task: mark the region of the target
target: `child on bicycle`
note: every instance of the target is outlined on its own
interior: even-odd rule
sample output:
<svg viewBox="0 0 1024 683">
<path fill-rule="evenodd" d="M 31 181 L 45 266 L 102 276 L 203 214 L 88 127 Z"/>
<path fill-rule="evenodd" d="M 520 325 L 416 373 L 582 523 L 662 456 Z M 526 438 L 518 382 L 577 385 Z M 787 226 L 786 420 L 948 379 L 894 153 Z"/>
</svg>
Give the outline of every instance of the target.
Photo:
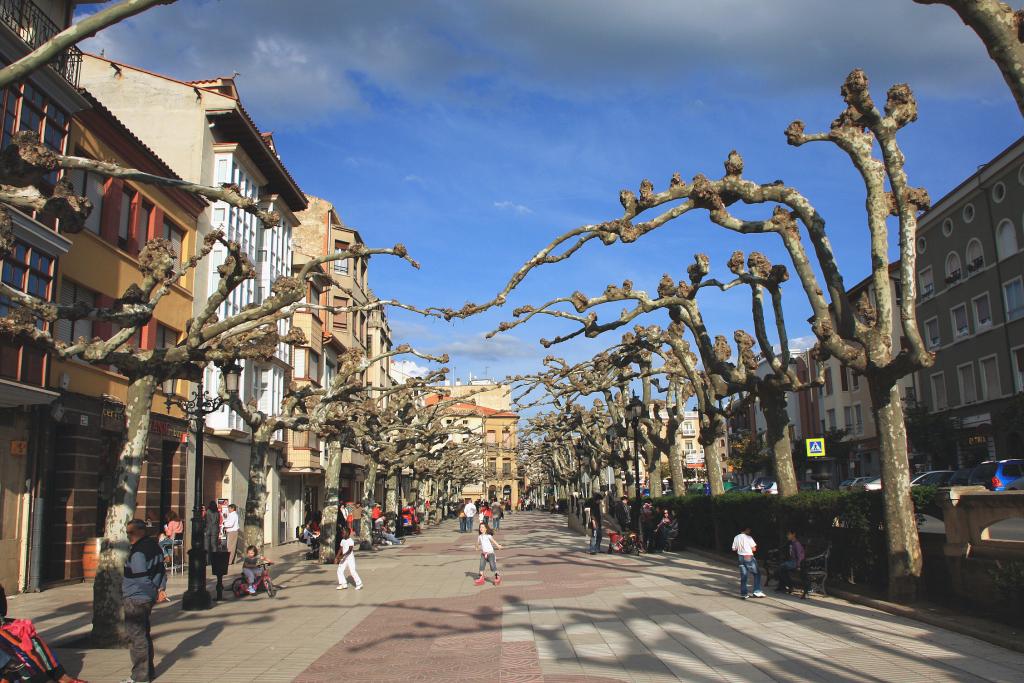
<svg viewBox="0 0 1024 683">
<path fill-rule="evenodd" d="M 361 579 L 357 573 L 354 554 L 354 547 L 355 543 L 351 536 L 351 529 L 344 527 L 340 529 L 342 539 L 335 557 L 335 562 L 338 566 L 337 571 L 337 575 L 338 583 L 337 590 L 343 590 L 347 588 L 347 580 L 345 576 L 346 569 L 354 581 L 356 590 L 361 590 L 363 586 Z"/>
<path fill-rule="evenodd" d="M 260 554 L 255 546 L 249 545 L 246 549 L 242 570 L 247 582 L 247 592 L 251 594 L 256 594 L 256 582 L 258 578 L 262 577 L 264 570 L 262 565 L 268 561 Z"/>
<path fill-rule="evenodd" d="M 499 585 L 501 581 L 496 564 L 495 548 L 502 549 L 502 547 L 493 537 L 493 533 L 487 523 L 481 522 L 479 525 L 479 531 L 476 545 L 481 554 L 479 565 L 479 576 L 473 583 L 478 586 L 485 584 L 484 572 L 487 564 L 489 564 L 492 572 L 494 573 L 494 585 Z"/>
</svg>

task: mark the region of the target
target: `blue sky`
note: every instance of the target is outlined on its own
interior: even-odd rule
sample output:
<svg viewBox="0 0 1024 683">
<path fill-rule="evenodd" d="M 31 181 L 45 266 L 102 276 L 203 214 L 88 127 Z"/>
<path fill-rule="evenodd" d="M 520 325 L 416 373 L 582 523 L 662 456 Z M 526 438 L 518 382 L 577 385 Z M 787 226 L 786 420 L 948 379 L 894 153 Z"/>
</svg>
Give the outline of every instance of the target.
<svg viewBox="0 0 1024 683">
<path fill-rule="evenodd" d="M 343 2 L 248 0 L 181 0 L 173 6 L 156 8 L 87 42 L 87 50 L 188 80 L 235 73 L 245 104 L 263 130 L 273 130 L 282 157 L 305 192 L 329 198 L 373 247 L 402 241 L 424 266 L 419 272 L 382 259 L 372 263 L 371 284 L 379 295 L 423 306 L 452 306 L 491 298 L 520 264 L 566 229 L 619 217 L 618 192 L 650 177 L 661 190 L 673 173 L 720 175 L 726 154 L 734 147 L 746 157 L 746 177 L 766 182 L 781 178 L 809 196 L 823 215 L 849 285 L 865 277 L 868 264 L 862 188 L 845 157 L 828 145 L 788 148 L 782 130 L 795 117 L 823 130 L 842 108 L 838 87 L 852 67 L 866 68 L 878 101 L 892 82 L 908 82 L 918 96 L 921 118 L 901 135 L 910 179 L 938 198 L 1021 135 L 1021 116 L 979 41 L 946 8 L 918 6 L 909 0 L 860 0 L 856 3 L 813 0 L 723 0 L 699 2 L 559 0 Z M 734 249 L 765 251 L 775 261 L 786 262 L 776 239 L 735 236 L 693 215 L 629 245 L 591 246 L 571 259 L 531 274 L 504 309 L 454 323 L 422 320 L 400 311 L 391 315 L 396 338 L 426 350 L 451 352 L 456 376 L 529 372 L 547 352 L 536 341 L 571 329 L 555 320 L 539 320 L 489 342 L 481 337 L 515 308 L 579 290 L 595 296 L 609 283 L 631 278 L 637 288 L 653 290 L 663 272 L 681 278 L 696 251 L 710 255 L 714 273 L 726 277 L 725 261 Z M 705 317 L 712 331 L 730 336 L 737 327 L 749 328 L 749 299 L 738 293 L 707 298 Z M 789 286 L 786 301 L 792 337 L 807 334 L 808 307 L 798 287 Z M 599 340 L 577 340 L 559 347 L 556 353 L 578 361 L 619 339 L 612 332 Z"/>
</svg>

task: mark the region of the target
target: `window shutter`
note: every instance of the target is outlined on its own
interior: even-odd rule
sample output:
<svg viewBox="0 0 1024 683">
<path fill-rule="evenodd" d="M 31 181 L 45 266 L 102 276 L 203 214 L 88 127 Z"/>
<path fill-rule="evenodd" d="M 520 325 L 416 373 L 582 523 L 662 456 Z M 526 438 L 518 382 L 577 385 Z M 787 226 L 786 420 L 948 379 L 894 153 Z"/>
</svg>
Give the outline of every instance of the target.
<svg viewBox="0 0 1024 683">
<path fill-rule="evenodd" d="M 93 322 L 90 320 L 78 320 L 74 322 L 72 334 L 74 340 L 82 337 L 90 340 L 93 336 Z M 91 291 L 75 286 L 73 291 L 75 303 L 83 303 L 91 307 L 96 306 L 95 296 Z"/>
<path fill-rule="evenodd" d="M 74 304 L 74 293 L 75 288 L 73 284 L 65 280 L 61 284 L 58 295 L 57 302 L 60 305 L 70 306 Z M 61 319 L 56 321 L 54 329 L 56 338 L 69 343 L 72 339 L 72 335 L 73 325 L 71 321 Z"/>
</svg>

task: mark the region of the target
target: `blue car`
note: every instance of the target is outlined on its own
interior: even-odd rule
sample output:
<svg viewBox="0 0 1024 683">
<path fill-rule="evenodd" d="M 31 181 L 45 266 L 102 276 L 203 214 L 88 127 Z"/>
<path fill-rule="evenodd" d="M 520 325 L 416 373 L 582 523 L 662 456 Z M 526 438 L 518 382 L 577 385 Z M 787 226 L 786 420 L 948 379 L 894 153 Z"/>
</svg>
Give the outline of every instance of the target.
<svg viewBox="0 0 1024 683">
<path fill-rule="evenodd" d="M 1018 459 L 1010 459 L 998 461 L 989 461 L 978 464 L 971 472 L 968 485 L 981 485 L 993 491 L 1002 491 L 1006 490 L 1007 485 L 1024 475 L 1024 460 Z"/>
</svg>

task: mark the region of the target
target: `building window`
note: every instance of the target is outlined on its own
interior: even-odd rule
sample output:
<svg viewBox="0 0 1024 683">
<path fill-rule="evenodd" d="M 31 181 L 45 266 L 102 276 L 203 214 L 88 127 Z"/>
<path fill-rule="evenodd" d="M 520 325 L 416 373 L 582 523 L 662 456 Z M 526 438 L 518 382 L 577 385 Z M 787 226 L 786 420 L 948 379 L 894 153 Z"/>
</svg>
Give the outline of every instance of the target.
<svg viewBox="0 0 1024 683">
<path fill-rule="evenodd" d="M 347 330 L 349 326 L 349 322 L 350 312 L 346 310 L 337 310 L 349 307 L 349 301 L 346 297 L 334 296 L 334 306 L 336 311 L 333 315 L 333 327 L 337 330 Z"/>
<path fill-rule="evenodd" d="M 827 415 L 828 427 L 829 430 L 836 430 L 837 426 L 836 417 L 836 411 L 833 409 L 828 409 L 826 412 Z"/>
<path fill-rule="evenodd" d="M 959 281 L 962 275 L 961 266 L 961 261 L 959 256 L 956 252 L 952 252 L 947 255 L 945 266 L 945 281 L 948 286 Z"/>
<path fill-rule="evenodd" d="M 922 299 L 932 296 L 934 292 L 934 282 L 932 269 L 930 266 L 920 271 L 919 276 L 920 295 Z"/>
<path fill-rule="evenodd" d="M 503 476 L 507 478 L 511 475 L 511 463 L 505 459 L 502 464 L 502 472 Z"/>
<path fill-rule="evenodd" d="M 849 385 L 848 376 L 849 370 L 846 366 L 842 366 L 839 373 L 840 375 L 840 380 L 841 390 L 845 392 L 849 391 Z"/>
<path fill-rule="evenodd" d="M 307 376 L 311 379 L 319 383 L 320 379 L 320 355 L 312 350 L 308 350 L 309 367 Z"/>
<path fill-rule="evenodd" d="M 827 396 L 831 396 L 833 393 L 832 368 L 826 368 L 824 375 L 825 393 Z"/>
<path fill-rule="evenodd" d="M 156 332 L 156 349 L 162 349 L 169 348 L 177 345 L 179 337 L 179 333 L 175 330 L 162 324 L 158 324 Z"/>
<path fill-rule="evenodd" d="M 346 259 L 338 259 L 333 262 L 334 264 L 333 268 L 335 273 L 343 275 L 348 275 L 350 272 L 350 259 L 344 258 Z M 350 245 L 347 243 L 336 239 L 335 244 L 335 252 L 342 252 L 348 249 Z"/>
<path fill-rule="evenodd" d="M 1014 387 L 1015 391 L 1020 392 L 1024 391 L 1024 345 L 1011 350 L 1013 367 Z"/>
<path fill-rule="evenodd" d="M 962 217 L 965 223 L 971 223 L 974 219 L 976 213 L 974 205 L 969 203 L 963 207 L 962 212 Z"/>
<path fill-rule="evenodd" d="M 984 256 L 981 242 L 976 238 L 970 241 L 967 246 L 966 250 L 967 270 L 969 274 L 977 271 L 984 267 Z"/>
<path fill-rule="evenodd" d="M 843 410 L 844 420 L 844 426 L 846 430 L 850 433 L 854 433 L 854 428 L 853 411 L 852 406 L 844 406 Z"/>
<path fill-rule="evenodd" d="M 1008 321 L 1017 319 L 1024 316 L 1024 281 L 1022 281 L 1022 277 L 1018 277 L 1008 282 L 1004 283 L 1003 287 L 1004 301 L 1006 313 L 1006 317 Z"/>
<path fill-rule="evenodd" d="M 162 237 L 170 243 L 171 249 L 180 263 L 183 257 L 183 244 L 185 235 L 184 231 L 172 222 L 165 219 L 162 228 Z"/>
<path fill-rule="evenodd" d="M 67 136 L 68 124 L 67 114 L 56 105 L 48 101 L 42 92 L 29 82 L 11 86 L 0 96 L 3 112 L 3 129 L 0 147 L 4 148 L 9 144 L 14 131 L 31 131 L 38 135 L 38 139 L 53 150 L 63 153 Z M 44 177 L 51 186 L 57 181 L 57 171 L 52 171 Z"/>
<path fill-rule="evenodd" d="M 990 302 L 988 292 L 972 299 L 976 329 L 981 329 L 990 326 L 992 322 Z"/>
<path fill-rule="evenodd" d="M 958 366 L 957 370 L 960 394 L 962 404 L 971 404 L 976 402 L 977 396 L 974 367 L 973 363 L 970 363 Z"/>
<path fill-rule="evenodd" d="M 1001 203 L 1005 199 L 1006 193 L 1006 188 L 1004 183 L 998 181 L 993 188 L 991 194 L 992 198 L 995 203 Z"/>
<path fill-rule="evenodd" d="M 942 224 L 942 232 L 944 236 L 948 237 L 952 234 L 953 230 L 953 223 L 950 218 L 946 218 Z"/>
<path fill-rule="evenodd" d="M 951 316 L 954 335 L 956 338 L 967 336 L 970 332 L 968 319 L 967 308 L 965 304 L 961 304 L 951 309 Z"/>
<path fill-rule="evenodd" d="M 997 357 L 995 355 L 979 360 L 979 364 L 981 383 L 981 394 L 982 400 L 988 400 L 999 398 L 1002 394 L 999 379 Z"/>
<path fill-rule="evenodd" d="M 135 232 L 139 244 L 145 243 L 149 239 L 150 231 L 150 221 L 153 210 L 153 206 L 147 202 L 140 201 L 138 205 L 136 213 Z"/>
<path fill-rule="evenodd" d="M 297 377 L 304 378 L 308 376 L 306 373 L 306 348 L 294 348 L 293 367 Z"/>
<path fill-rule="evenodd" d="M 853 406 L 854 418 L 854 433 L 858 435 L 863 435 L 863 417 L 861 404 L 856 404 Z"/>
<path fill-rule="evenodd" d="M 999 259 L 1005 259 L 1017 253 L 1018 249 L 1016 229 L 1012 221 L 1005 219 L 998 226 L 996 231 L 997 255 Z"/>
<path fill-rule="evenodd" d="M 933 410 L 943 410 L 947 408 L 947 402 L 946 389 L 944 381 L 944 373 L 941 372 L 931 375 L 932 403 Z"/>
<path fill-rule="evenodd" d="M 0 277 L 5 284 L 12 288 L 45 301 L 51 301 L 53 293 L 52 283 L 54 264 L 52 256 L 20 242 L 15 242 L 9 254 L 3 259 Z M 47 358 L 43 350 L 28 343 L 15 343 L 5 338 L 0 340 L 0 376 L 36 386 L 43 386 L 46 380 Z M 7 316 L 11 309 L 11 300 L 0 294 L 0 316 Z M 46 329 L 46 324 L 37 320 L 36 325 L 41 331 Z"/>
<path fill-rule="evenodd" d="M 853 391 L 859 390 L 859 375 L 851 367 L 850 371 L 850 375 L 851 387 Z"/>
<path fill-rule="evenodd" d="M 925 340 L 929 349 L 937 348 L 941 343 L 939 323 L 937 318 L 932 318 L 924 322 L 925 332 Z"/>
<path fill-rule="evenodd" d="M 69 343 L 81 338 L 90 340 L 94 337 L 93 320 L 83 319 L 74 321 L 64 320 L 58 320 L 55 324 L 54 330 L 56 339 Z M 78 303 L 91 307 L 95 307 L 96 299 L 96 294 L 92 291 L 66 279 L 62 281 L 58 298 L 58 304 L 72 306 Z"/>
<path fill-rule="evenodd" d="M 923 236 L 917 237 L 917 248 L 918 254 L 922 254 L 926 253 L 927 245 L 927 239 Z"/>
<path fill-rule="evenodd" d="M 130 222 L 132 206 L 136 194 L 132 189 L 127 186 L 123 186 L 118 227 L 118 246 L 122 249 L 127 249 L 131 235 L 131 226 Z"/>
<path fill-rule="evenodd" d="M 86 229 L 95 234 L 99 235 L 106 179 L 98 174 L 76 169 L 69 172 L 69 179 L 77 195 L 86 197 L 92 203 L 92 209 L 85 223 Z M 83 156 L 80 152 L 78 156 Z"/>
</svg>

